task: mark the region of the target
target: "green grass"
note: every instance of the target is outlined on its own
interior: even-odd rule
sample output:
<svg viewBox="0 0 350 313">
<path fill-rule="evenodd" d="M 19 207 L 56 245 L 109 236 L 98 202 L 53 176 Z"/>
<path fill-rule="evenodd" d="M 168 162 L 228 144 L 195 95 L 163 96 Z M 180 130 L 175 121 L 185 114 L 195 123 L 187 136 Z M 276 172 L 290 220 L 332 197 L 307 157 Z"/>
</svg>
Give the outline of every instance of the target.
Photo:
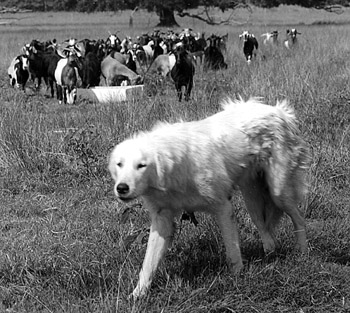
<svg viewBox="0 0 350 313">
<path fill-rule="evenodd" d="M 106 38 L 109 30 L 134 35 L 151 30 L 157 22 L 156 15 L 138 13 L 134 29 L 128 29 L 128 14 L 100 13 L 96 14 L 48 13 L 38 16 L 33 13 L 9 26 L 0 26 L 4 45 L 0 46 L 0 198 L 0 312 L 270 312 L 350 312 L 350 257 L 349 234 L 350 172 L 349 103 L 350 45 L 347 40 L 350 25 L 344 23 L 349 13 L 339 16 L 312 10 L 302 10 L 295 7 L 282 7 L 270 11 L 255 9 L 249 25 L 213 27 L 188 19 L 179 19 L 180 24 L 208 33 L 230 34 L 226 59 L 229 66 L 228 71 L 204 73 L 197 67 L 192 100 L 188 103 L 177 103 L 174 85 L 169 81 L 153 98 L 145 97 L 128 103 L 103 105 L 80 100 L 73 106 L 64 106 L 43 95 L 25 94 L 9 87 L 6 70 L 12 58 L 20 53 L 21 45 L 33 38 L 44 40 L 55 37 L 61 42 L 72 35 L 78 38 Z M 225 264 L 225 253 L 220 233 L 214 221 L 208 216 L 198 214 L 199 226 L 195 227 L 186 221 L 176 221 L 177 230 L 173 245 L 156 275 L 149 294 L 141 301 L 133 302 L 127 298 L 135 286 L 145 251 L 149 218 L 139 203 L 128 205 L 118 203 L 113 194 L 113 182 L 107 170 L 107 156 L 113 146 L 136 131 L 149 129 L 158 119 L 172 122 L 182 119 L 187 121 L 200 119 L 219 111 L 219 100 L 227 96 L 258 96 L 272 104 L 278 99 L 287 98 L 295 109 L 302 133 L 312 152 L 312 163 L 308 173 L 310 185 L 304 208 L 307 224 L 309 252 L 306 256 L 294 255 L 292 225 L 288 218 L 282 221 L 277 235 L 279 247 L 275 255 L 264 258 L 259 237 L 246 212 L 240 194 L 233 199 L 240 226 L 241 248 L 246 260 L 244 270 L 237 276 L 231 276 Z M 281 47 L 274 49 L 261 48 L 256 61 L 247 67 L 237 35 L 247 27 L 259 38 L 263 32 L 278 28 L 282 33 L 293 25 L 301 32 L 299 48 L 291 53 Z M 241 13 L 241 23 L 249 18 Z"/>
</svg>

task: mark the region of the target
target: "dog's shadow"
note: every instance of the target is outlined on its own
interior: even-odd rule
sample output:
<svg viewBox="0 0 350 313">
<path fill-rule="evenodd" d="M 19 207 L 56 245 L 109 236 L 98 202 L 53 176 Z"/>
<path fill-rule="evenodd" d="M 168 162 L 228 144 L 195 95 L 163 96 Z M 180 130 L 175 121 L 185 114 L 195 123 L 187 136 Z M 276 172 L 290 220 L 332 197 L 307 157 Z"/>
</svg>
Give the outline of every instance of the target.
<svg viewBox="0 0 350 313">
<path fill-rule="evenodd" d="M 216 240 L 203 237 L 189 243 L 181 243 L 169 251 L 165 261 L 166 263 L 167 273 L 171 279 L 178 277 L 190 283 L 198 278 L 221 273 L 231 273 L 226 262 L 226 257 L 225 250 L 223 245 L 218 245 Z M 259 243 L 254 243 L 247 247 L 243 246 L 242 249 L 242 257 L 244 265 L 242 272 L 248 271 L 253 267 L 263 268 L 278 261 L 279 262 L 283 262 L 288 256 L 290 251 L 285 247 L 280 247 L 274 252 L 269 254 L 265 254 L 262 247 Z"/>
</svg>

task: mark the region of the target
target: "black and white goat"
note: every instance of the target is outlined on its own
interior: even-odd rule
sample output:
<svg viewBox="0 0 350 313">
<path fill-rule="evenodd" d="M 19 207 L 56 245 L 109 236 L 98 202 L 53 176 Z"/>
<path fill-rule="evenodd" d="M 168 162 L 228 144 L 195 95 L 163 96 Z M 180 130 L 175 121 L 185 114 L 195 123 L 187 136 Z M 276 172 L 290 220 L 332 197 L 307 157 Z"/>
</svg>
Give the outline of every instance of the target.
<svg viewBox="0 0 350 313">
<path fill-rule="evenodd" d="M 60 59 L 56 67 L 54 74 L 56 82 L 57 92 L 57 97 L 61 105 L 63 99 L 63 103 L 73 104 L 75 103 L 77 94 L 78 78 L 79 80 L 78 68 L 82 69 L 82 63 L 77 55 L 73 49 L 67 58 Z"/>
<path fill-rule="evenodd" d="M 287 29 L 286 34 L 286 38 L 284 42 L 284 46 L 288 49 L 290 49 L 294 46 L 296 46 L 297 42 L 297 37 L 298 33 L 300 35 L 301 33 L 297 31 L 297 29 L 292 28 L 294 29 L 290 29 L 292 30 Z"/>
<path fill-rule="evenodd" d="M 82 48 L 77 41 L 77 39 L 72 37 L 68 39 L 63 42 L 67 44 L 67 45 L 64 50 L 69 51 L 73 51 L 74 49 L 74 53 L 79 57 L 80 57 L 84 54 L 82 50 Z"/>
<path fill-rule="evenodd" d="M 20 89 L 25 90 L 25 85 L 28 80 L 29 76 L 28 65 L 28 56 L 24 55 L 19 55 L 13 59 L 8 69 L 8 73 L 10 80 L 10 85 L 17 88 L 22 88 Z"/>
<path fill-rule="evenodd" d="M 175 64 L 172 68 L 170 73 L 173 80 L 175 84 L 175 88 L 176 88 L 179 100 L 180 102 L 182 99 L 182 87 L 185 87 L 184 97 L 186 102 L 190 99 L 190 95 L 193 85 L 193 79 L 195 72 L 195 67 L 193 63 L 193 58 L 183 45 L 179 45 L 174 51 L 175 56 L 176 60 Z"/>
<path fill-rule="evenodd" d="M 132 50 L 132 41 L 131 37 L 125 37 L 121 42 L 120 44 L 121 48 L 120 52 L 124 54 L 128 52 L 131 48 Z"/>
<path fill-rule="evenodd" d="M 143 66 L 148 65 L 148 61 L 147 56 L 144 50 L 142 45 L 137 43 L 135 43 L 132 48 L 133 52 L 136 57 L 137 60 L 140 65 Z"/>
<path fill-rule="evenodd" d="M 254 55 L 255 57 L 256 55 L 256 51 L 258 48 L 258 42 L 255 36 L 247 31 L 242 31 L 244 32 L 240 35 L 239 36 L 240 39 L 243 40 L 243 50 L 247 63 L 250 63 Z"/>
<path fill-rule="evenodd" d="M 107 55 L 112 51 L 116 51 L 120 52 L 121 48 L 122 49 L 121 45 L 121 41 L 117 35 L 118 34 L 113 34 L 110 32 L 109 31 L 109 35 L 105 43 L 106 45 L 106 55 Z"/>
</svg>

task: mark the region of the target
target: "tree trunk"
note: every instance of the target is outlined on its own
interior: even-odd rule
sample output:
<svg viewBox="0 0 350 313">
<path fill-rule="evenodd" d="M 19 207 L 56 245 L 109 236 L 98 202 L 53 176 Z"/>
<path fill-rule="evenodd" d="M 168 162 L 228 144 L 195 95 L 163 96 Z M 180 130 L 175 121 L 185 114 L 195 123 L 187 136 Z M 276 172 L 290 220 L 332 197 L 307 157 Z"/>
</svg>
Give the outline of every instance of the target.
<svg viewBox="0 0 350 313">
<path fill-rule="evenodd" d="M 157 12 L 158 13 L 160 22 L 159 22 L 157 26 L 160 27 L 168 27 L 179 26 L 175 19 L 174 12 L 173 10 L 166 8 L 159 8 Z"/>
</svg>

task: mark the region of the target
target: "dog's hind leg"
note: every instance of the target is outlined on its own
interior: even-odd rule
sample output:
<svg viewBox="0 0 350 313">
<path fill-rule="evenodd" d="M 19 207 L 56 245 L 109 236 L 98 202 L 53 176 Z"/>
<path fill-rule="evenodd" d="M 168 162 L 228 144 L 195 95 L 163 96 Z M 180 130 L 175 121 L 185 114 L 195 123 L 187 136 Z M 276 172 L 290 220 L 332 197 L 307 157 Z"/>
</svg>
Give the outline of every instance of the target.
<svg viewBox="0 0 350 313">
<path fill-rule="evenodd" d="M 296 241 L 295 249 L 303 253 L 307 252 L 306 228 L 304 216 L 298 207 L 298 204 L 295 199 L 298 199 L 298 195 L 297 197 L 288 187 L 287 190 L 284 190 L 282 195 L 278 196 L 272 195 L 274 201 L 280 209 L 288 215 L 289 215 L 292 220 L 294 226 L 294 230 Z"/>
<path fill-rule="evenodd" d="M 232 272 L 237 273 L 243 266 L 240 248 L 239 243 L 239 236 L 237 226 L 237 221 L 232 205 L 228 199 L 221 207 L 217 208 L 217 212 L 216 216 L 218 224 L 222 233 L 224 243 L 226 250 L 227 260 L 231 268 Z"/>
<path fill-rule="evenodd" d="M 241 191 L 244 198 L 247 209 L 253 222 L 256 226 L 258 230 L 262 240 L 264 251 L 266 254 L 270 253 L 274 251 L 276 246 L 273 231 L 275 226 L 279 220 L 282 215 L 282 213 L 272 201 L 268 193 L 268 190 L 264 190 L 262 181 L 257 178 L 246 181 L 241 187 Z"/>
<path fill-rule="evenodd" d="M 147 246 L 145 258 L 144 259 L 142 268 L 139 275 L 139 280 L 137 285 L 133 292 L 133 297 L 137 298 L 144 295 L 150 286 L 152 281 L 153 276 L 157 269 L 160 262 L 164 256 L 172 241 L 174 230 L 173 220 L 174 218 L 173 213 L 169 210 L 155 210 L 150 210 L 151 218 L 151 224 L 150 233 Z"/>
<path fill-rule="evenodd" d="M 306 229 L 305 220 L 302 212 L 299 210 L 298 205 L 303 199 L 306 193 L 306 185 L 304 177 L 304 173 L 302 169 L 297 168 L 287 171 L 284 169 L 288 169 L 288 164 L 285 164 L 276 162 L 268 174 L 267 179 L 269 186 L 269 190 L 273 201 L 278 207 L 282 211 L 289 215 L 292 220 L 294 227 L 294 231 L 296 239 L 296 249 L 303 253 L 307 252 Z"/>
</svg>

